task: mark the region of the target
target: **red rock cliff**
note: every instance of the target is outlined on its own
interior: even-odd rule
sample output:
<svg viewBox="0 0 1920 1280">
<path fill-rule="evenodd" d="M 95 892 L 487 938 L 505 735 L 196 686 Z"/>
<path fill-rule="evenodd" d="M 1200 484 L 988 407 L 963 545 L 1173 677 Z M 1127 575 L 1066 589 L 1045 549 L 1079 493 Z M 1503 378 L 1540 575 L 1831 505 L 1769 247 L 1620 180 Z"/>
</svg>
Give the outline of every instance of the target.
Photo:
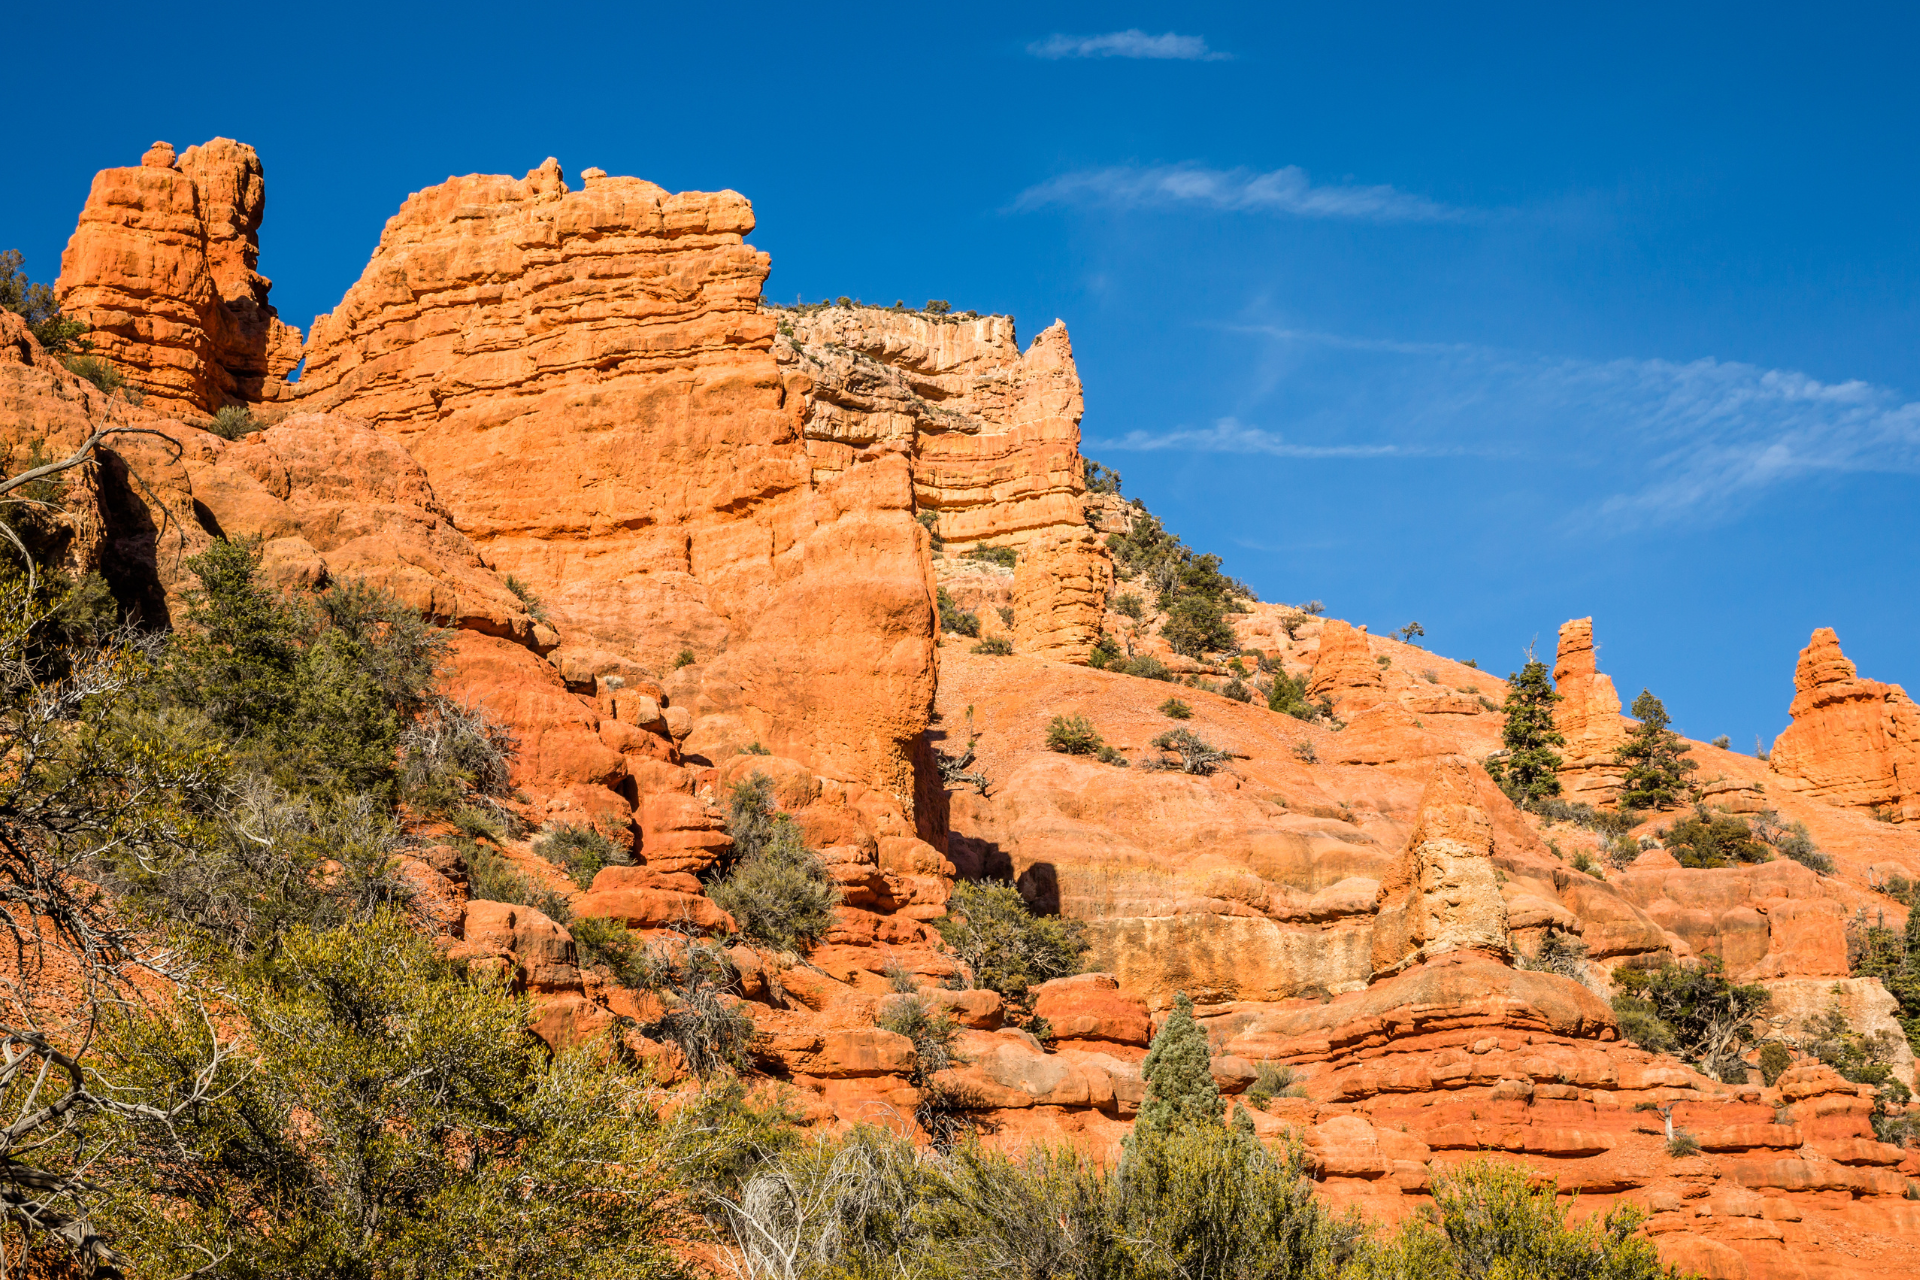
<svg viewBox="0 0 1920 1280">
<path fill-rule="evenodd" d="M 1783 789 L 1802 792 L 1836 806 L 1882 811 L 1896 822 L 1920 821 L 1920 709 L 1900 686 L 1858 678 L 1856 666 L 1844 656 L 1832 628 L 1819 628 L 1801 652 L 1795 674 L 1796 694 L 1789 709 L 1794 721 L 1776 740 L 1769 759 Z"/>
<path fill-rule="evenodd" d="M 1561 626 L 1553 673 L 1556 689 L 1562 698 L 1553 708 L 1555 726 L 1565 738 L 1559 775 L 1568 801 L 1611 806 L 1617 799 L 1625 769 L 1616 762 L 1616 751 L 1626 740 L 1628 730 L 1621 717 L 1621 703 L 1610 676 L 1598 673 L 1591 617 L 1567 621 Z"/>
<path fill-rule="evenodd" d="M 307 403 L 360 416 L 405 444 L 486 562 L 531 586 L 568 640 L 554 657 L 568 680 L 585 686 L 601 675 L 658 679 L 695 718 L 687 749 L 716 760 L 754 740 L 823 772 L 880 787 L 913 809 L 912 745 L 925 727 L 934 681 L 933 620 L 924 534 L 913 521 L 910 467 L 897 452 L 863 457 L 833 475 L 817 475 L 801 433 L 801 397 L 789 395 L 771 352 L 775 321 L 757 308 L 769 260 L 742 240 L 754 224 L 750 204 L 735 192 L 672 194 L 644 180 L 588 173 L 576 192 L 551 160 L 522 179 L 484 175 L 456 178 L 413 195 L 389 223 L 365 272 L 332 314 L 317 320 L 300 389 Z"/>
<path fill-rule="evenodd" d="M 138 166 L 108 169 L 98 173 L 65 254 L 56 290 L 67 313 L 88 323 L 97 353 L 113 362 L 163 412 L 202 417 L 227 404 L 251 404 L 284 396 L 284 378 L 300 360 L 300 332 L 280 322 L 268 299 L 271 282 L 256 271 L 265 199 L 262 165 L 252 147 L 218 137 L 177 156 L 169 143 L 155 143 Z"/>
</svg>

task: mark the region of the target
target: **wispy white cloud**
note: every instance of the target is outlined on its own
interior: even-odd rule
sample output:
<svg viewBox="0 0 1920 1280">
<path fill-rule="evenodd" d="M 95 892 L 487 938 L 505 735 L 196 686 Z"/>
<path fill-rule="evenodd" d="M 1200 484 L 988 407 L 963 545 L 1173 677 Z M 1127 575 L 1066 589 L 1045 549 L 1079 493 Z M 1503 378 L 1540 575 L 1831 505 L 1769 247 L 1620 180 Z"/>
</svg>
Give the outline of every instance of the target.
<svg viewBox="0 0 1920 1280">
<path fill-rule="evenodd" d="M 1135 430 L 1122 435 L 1087 442 L 1087 449 L 1105 452 L 1153 452 L 1171 450 L 1207 453 L 1256 454 L 1292 458 L 1333 459 L 1357 459 L 1450 456 L 1469 452 L 1465 447 L 1394 444 L 1308 444 L 1291 442 L 1279 433 L 1245 424 L 1230 415 L 1205 428 L 1179 427 L 1157 432 Z"/>
<path fill-rule="evenodd" d="M 1384 222 L 1460 221 L 1469 213 L 1386 185 L 1313 184 L 1304 170 L 1294 165 L 1262 173 L 1244 168 L 1221 170 L 1188 163 L 1147 167 L 1123 166 L 1070 172 L 1024 190 L 1012 203 L 1015 210 L 1028 210 L 1049 205 L 1102 205 L 1125 208 L 1194 206 L 1229 211 L 1284 214 L 1293 216 Z"/>
<path fill-rule="evenodd" d="M 1138 29 L 1088 36 L 1055 34 L 1027 46 L 1031 55 L 1046 59 L 1118 57 L 1122 58 L 1203 61 L 1228 60 L 1232 55 L 1210 49 L 1204 37 L 1170 33 L 1151 35 Z"/>
<path fill-rule="evenodd" d="M 1324 385 L 1349 388 L 1313 411 L 1316 422 L 1363 420 L 1392 443 L 1371 456 L 1440 456 L 1448 445 L 1456 455 L 1527 457 L 1537 468 L 1535 483 L 1565 493 L 1568 526 L 1616 530 L 1711 523 L 1736 515 L 1787 486 L 1851 474 L 1920 475 L 1920 404 L 1892 388 L 1861 381 L 1825 382 L 1798 371 L 1722 360 L 1554 359 L 1482 346 L 1361 339 L 1289 328 L 1247 328 L 1296 351 Z M 1314 361 L 1315 348 L 1321 361 L 1347 363 L 1335 378 Z"/>
</svg>

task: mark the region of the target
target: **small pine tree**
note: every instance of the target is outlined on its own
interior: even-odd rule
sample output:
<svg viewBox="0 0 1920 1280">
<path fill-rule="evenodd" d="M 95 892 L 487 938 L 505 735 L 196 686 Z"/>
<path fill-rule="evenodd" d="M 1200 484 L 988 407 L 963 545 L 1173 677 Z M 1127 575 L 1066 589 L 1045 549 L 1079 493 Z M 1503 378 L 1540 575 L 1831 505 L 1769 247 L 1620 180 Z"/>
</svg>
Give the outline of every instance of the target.
<svg viewBox="0 0 1920 1280">
<path fill-rule="evenodd" d="M 1192 1002 L 1184 992 L 1177 995 L 1172 1012 L 1152 1041 L 1142 1072 L 1147 1086 L 1134 1131 L 1139 1135 L 1164 1136 L 1192 1126 L 1220 1124 L 1223 1102 L 1210 1070 L 1211 1053 L 1206 1034 L 1194 1019 Z"/>
<path fill-rule="evenodd" d="M 1666 809 L 1678 805 L 1687 774 L 1696 769 L 1698 763 L 1686 757 L 1690 750 L 1669 727 L 1670 720 L 1661 701 L 1645 689 L 1632 705 L 1631 714 L 1640 722 L 1616 754 L 1616 762 L 1627 766 L 1620 803 L 1628 809 Z"/>
<path fill-rule="evenodd" d="M 1509 676 L 1509 690 L 1503 709 L 1506 718 L 1502 734 L 1506 757 L 1493 761 L 1488 771 L 1516 803 L 1559 795 L 1562 788 L 1556 772 L 1563 758 L 1551 748 L 1565 744 L 1565 737 L 1555 728 L 1551 706 L 1560 700 L 1545 664 L 1530 657 L 1520 673 Z"/>
</svg>

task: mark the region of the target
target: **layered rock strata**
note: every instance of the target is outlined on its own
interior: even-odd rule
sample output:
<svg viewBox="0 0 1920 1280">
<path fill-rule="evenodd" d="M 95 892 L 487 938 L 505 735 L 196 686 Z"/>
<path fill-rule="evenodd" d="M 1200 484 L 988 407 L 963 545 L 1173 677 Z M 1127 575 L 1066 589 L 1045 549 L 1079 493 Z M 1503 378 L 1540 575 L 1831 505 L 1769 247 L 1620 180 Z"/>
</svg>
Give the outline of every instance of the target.
<svg viewBox="0 0 1920 1280">
<path fill-rule="evenodd" d="M 1366 632 L 1337 619 L 1328 619 L 1321 625 L 1318 648 L 1307 689 L 1309 700 L 1330 699 L 1339 715 L 1346 717 L 1388 700 L 1380 665 L 1375 661 Z"/>
<path fill-rule="evenodd" d="M 1505 904 L 1491 857 L 1494 841 L 1491 823 L 1478 806 L 1467 760 L 1453 758 L 1442 761 L 1421 799 L 1419 821 L 1403 853 L 1389 869 L 1379 888 L 1372 938 L 1372 964 L 1377 977 L 1416 963 L 1457 950 L 1477 949 L 1504 956 L 1510 951 Z"/>
<path fill-rule="evenodd" d="M 1565 739 L 1559 773 L 1565 798 L 1572 802 L 1609 806 L 1616 802 L 1625 770 L 1616 760 L 1617 749 L 1625 743 L 1629 731 L 1621 713 L 1621 702 L 1610 677 L 1598 672 L 1591 617 L 1567 621 L 1560 628 L 1553 676 L 1560 701 L 1553 708 L 1555 726 Z"/>
<path fill-rule="evenodd" d="M 672 681 L 675 701 L 702 722 L 689 749 L 714 759 L 755 742 L 830 775 L 883 788 L 910 814 L 916 803 L 912 745 L 925 726 L 934 678 L 933 621 L 924 532 L 914 523 L 910 467 L 902 454 L 882 452 L 818 477 L 801 433 L 805 401 L 785 383 L 770 351 L 775 321 L 757 307 L 769 260 L 742 241 L 754 222 L 748 201 L 732 192 L 671 194 L 647 181 L 589 173 L 575 192 L 551 160 L 522 179 L 476 174 L 415 193 L 388 224 L 367 270 L 332 314 L 317 319 L 300 388 L 305 403 L 359 416 L 407 447 L 486 562 L 530 587 L 567 641 L 554 658 L 570 682 L 589 688 L 598 676 Z"/>
<path fill-rule="evenodd" d="M 1776 739 L 1768 759 L 1780 787 L 1838 806 L 1879 812 L 1894 822 L 1920 822 L 1920 709 L 1900 686 L 1859 678 L 1855 664 L 1845 657 L 1832 628 L 1819 628 L 1801 652 L 1795 672 L 1795 695 L 1790 708 L 1793 723 Z"/>
<path fill-rule="evenodd" d="M 96 176 L 54 287 L 67 314 L 88 323 L 96 354 L 109 360 L 163 412 L 203 417 L 228 404 L 251 405 L 285 395 L 284 377 L 300 363 L 300 332 L 281 322 L 268 300 L 271 282 L 257 272 L 258 232 L 266 210 L 262 166 L 253 148 L 221 137 L 177 155 L 168 143 L 156 142 L 137 166 L 102 170 Z"/>
<path fill-rule="evenodd" d="M 1013 641 L 1020 652 L 1083 662 L 1098 634 L 1111 582 L 1110 560 L 1084 514 L 1085 475 L 1078 445 L 1083 400 L 1067 330 L 1058 320 L 1021 351 L 1011 316 L 955 317 L 854 306 L 771 310 L 780 330 L 774 349 L 790 385 L 805 398 L 804 429 L 816 479 L 833 476 L 876 454 L 897 453 L 910 459 L 915 504 L 950 558 L 987 544 L 1015 549 L 1021 557 L 1011 595 Z"/>
</svg>

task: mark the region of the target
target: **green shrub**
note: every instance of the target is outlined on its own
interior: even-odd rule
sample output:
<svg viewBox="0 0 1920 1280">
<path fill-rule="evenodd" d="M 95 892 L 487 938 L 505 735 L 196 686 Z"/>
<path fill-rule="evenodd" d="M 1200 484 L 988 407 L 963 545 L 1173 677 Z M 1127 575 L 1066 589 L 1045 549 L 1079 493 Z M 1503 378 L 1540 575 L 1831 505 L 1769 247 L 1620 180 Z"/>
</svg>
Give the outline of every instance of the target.
<svg viewBox="0 0 1920 1280">
<path fill-rule="evenodd" d="M 1015 615 L 1012 606 L 996 606 L 996 611 L 1002 622 L 1003 626 L 1010 630 L 1014 627 Z"/>
<path fill-rule="evenodd" d="M 328 931 L 291 930 L 276 953 L 231 979 L 228 1003 L 249 1011 L 248 1033 L 209 1071 L 209 1100 L 165 1125 L 119 1122 L 86 1175 L 110 1190 L 95 1224 L 156 1274 L 188 1274 L 219 1258 L 222 1274 L 302 1276 L 460 1275 L 483 1269 L 518 1275 L 594 1274 L 603 1258 L 619 1256 L 624 1274 L 665 1279 L 680 1274 L 669 1245 L 675 1223 L 674 1127 L 649 1109 L 646 1094 L 607 1054 L 549 1054 L 526 1031 L 529 1007 L 502 984 L 471 981 L 402 920 L 387 915 L 365 925 Z M 190 1005 L 157 1003 L 116 1018 L 99 1070 L 112 1095 L 166 1104 L 182 1090 L 182 1065 L 214 1060 L 215 1022 Z"/>
<path fill-rule="evenodd" d="M 1030 986 L 1079 972 L 1088 947 L 1083 923 L 1059 917 L 1036 915 L 1016 888 L 1009 883 L 958 881 L 947 904 L 947 916 L 934 922 L 951 951 L 969 966 L 976 984 L 998 992 L 1011 1003 L 1025 1002 Z"/>
<path fill-rule="evenodd" d="M 565 927 L 572 922 L 572 909 L 565 896 L 523 875 L 496 849 L 470 841 L 461 847 L 468 875 L 468 896 L 473 899 L 530 906 Z"/>
<path fill-rule="evenodd" d="M 1303 763 L 1310 764 L 1318 763 L 1317 751 L 1314 744 L 1311 740 L 1303 739 L 1293 744 L 1292 750 L 1295 758 Z"/>
<path fill-rule="evenodd" d="M 741 934 L 768 947 L 787 952 L 804 952 L 831 927 L 840 892 L 817 854 L 806 847 L 797 824 L 773 804 L 771 780 L 757 772 L 734 787 L 730 797 L 728 828 L 733 844 L 728 856 L 718 867 L 719 877 L 709 885 L 709 897 L 732 916 Z"/>
<path fill-rule="evenodd" d="M 1782 1074 L 1792 1066 L 1792 1054 L 1785 1046 L 1776 1041 L 1769 1041 L 1761 1048 L 1758 1064 L 1765 1085 L 1770 1088 L 1774 1086 Z"/>
<path fill-rule="evenodd" d="M 1624 835 L 1637 825 L 1640 819 L 1632 815 L 1596 809 L 1588 804 L 1569 802 L 1554 795 L 1532 798 L 1526 805 L 1527 810 L 1541 816 L 1549 826 L 1556 822 L 1568 822 L 1603 835 Z"/>
<path fill-rule="evenodd" d="M 1011 547 L 982 545 L 965 552 L 966 558 L 991 563 L 1010 570 L 1016 568 L 1018 557 L 1016 549 Z"/>
<path fill-rule="evenodd" d="M 936 596 L 941 632 L 972 638 L 979 636 L 980 624 L 977 614 L 960 610 L 943 587 L 939 587 Z"/>
<path fill-rule="evenodd" d="M 1307 1097 L 1304 1085 L 1299 1083 L 1297 1074 L 1291 1066 L 1262 1061 L 1258 1064 L 1255 1082 L 1248 1089 L 1244 1097 L 1250 1105 L 1263 1110 L 1277 1097 Z"/>
<path fill-rule="evenodd" d="M 932 1006 L 924 996 L 914 993 L 893 1001 L 890 1008 L 876 1022 L 880 1028 L 906 1037 L 913 1042 L 916 1058 L 908 1080 L 917 1087 L 926 1087 L 937 1073 L 963 1061 L 956 1047 L 959 1028 L 948 1015 Z"/>
<path fill-rule="evenodd" d="M 1252 699 L 1252 691 L 1242 679 L 1235 677 L 1219 690 L 1222 695 L 1232 700 L 1243 703 L 1250 703 Z"/>
<path fill-rule="evenodd" d="M 517 747 L 517 737 L 483 710 L 437 696 L 403 729 L 397 745 L 401 755 L 401 783 L 410 806 L 421 813 L 444 813 L 460 805 L 468 789 L 484 797 L 499 797 L 509 793 L 511 759 Z"/>
<path fill-rule="evenodd" d="M 1157 708 L 1160 712 L 1170 718 L 1178 720 L 1185 720 L 1190 718 L 1192 714 L 1192 708 L 1188 703 L 1176 697 L 1170 697 Z"/>
<path fill-rule="evenodd" d="M 1126 756 L 1114 747 L 1103 743 L 1096 752 L 1096 757 L 1101 763 L 1120 768 L 1129 768 L 1129 762 Z"/>
<path fill-rule="evenodd" d="M 1719 957 L 1708 955 L 1701 963 L 1684 966 L 1670 961 L 1653 970 L 1622 967 L 1615 971 L 1613 1005 L 1624 1036 L 1652 1052 L 1673 1053 L 1689 1060 L 1697 1060 L 1704 1072 L 1721 1079 L 1728 1075 L 1744 1080 L 1744 1066 L 1739 1059 L 1754 1039 L 1753 1022 L 1772 999 L 1763 985 L 1734 986 L 1722 975 Z"/>
<path fill-rule="evenodd" d="M 1100 735 L 1088 719 L 1077 716 L 1054 716 L 1048 725 L 1046 744 L 1049 750 L 1072 755 L 1095 755 L 1104 744 Z"/>
<path fill-rule="evenodd" d="M 1141 596 L 1134 592 L 1122 592 L 1114 599 L 1113 608 L 1117 612 L 1136 621 L 1144 619 L 1145 614 L 1144 603 Z"/>
<path fill-rule="evenodd" d="M 1394 1236 L 1364 1251 L 1358 1265 L 1342 1280 L 1573 1280 L 1672 1280 L 1651 1241 L 1640 1230 L 1646 1211 L 1628 1202 L 1619 1202 L 1603 1216 L 1594 1212 L 1577 1227 L 1569 1225 L 1570 1201 L 1562 1199 L 1554 1179 L 1541 1177 L 1524 1165 L 1476 1161 L 1437 1175 L 1433 1182 L 1434 1220 L 1411 1214 Z"/>
<path fill-rule="evenodd" d="M 994 656 L 1007 656 L 1012 654 L 1013 648 L 1011 641 L 1004 637 L 994 636 L 983 640 L 971 647 L 972 653 Z"/>
<path fill-rule="evenodd" d="M 1310 722 L 1331 718 L 1332 712 L 1331 703 L 1324 699 L 1318 704 L 1309 701 L 1306 693 L 1307 681 L 1306 677 L 1294 678 L 1276 665 L 1266 694 L 1269 710 Z"/>
<path fill-rule="evenodd" d="M 51 286 L 32 282 L 21 269 L 24 255 L 17 249 L 0 252 L 0 308 L 22 315 L 30 331 L 49 354 L 87 351 L 93 345 L 83 338 L 89 327 L 83 322 L 64 316 Z"/>
<path fill-rule="evenodd" d="M 63 358 L 63 364 L 69 371 L 91 383 L 104 394 L 110 395 L 126 387 L 126 379 L 110 361 L 99 357 L 81 355 Z"/>
<path fill-rule="evenodd" d="M 1604 878 L 1600 868 L 1585 849 L 1577 849 L 1571 861 L 1572 868 L 1578 872 L 1599 878 Z"/>
<path fill-rule="evenodd" d="M 1083 459 L 1083 468 L 1086 488 L 1088 493 L 1120 495 L 1122 482 L 1120 473 L 1090 459 Z"/>
<path fill-rule="evenodd" d="M 1097 640 L 1090 651 L 1087 664 L 1090 668 L 1098 670 L 1113 668 L 1116 662 L 1121 659 L 1121 651 L 1110 635 L 1102 634 Z"/>
<path fill-rule="evenodd" d="M 1682 1130 L 1676 1130 L 1671 1138 L 1667 1139 L 1666 1148 L 1669 1157 L 1682 1158 L 1698 1155 L 1702 1149 L 1699 1141 L 1689 1132 Z"/>
<path fill-rule="evenodd" d="M 1225 619 L 1222 606 L 1218 601 L 1201 595 L 1190 595 L 1175 599 L 1160 629 L 1161 633 L 1175 652 L 1196 659 L 1203 657 L 1206 653 L 1237 648 L 1238 642 L 1232 626 Z"/>
<path fill-rule="evenodd" d="M 678 652 L 673 661 L 673 667 L 677 670 L 693 664 L 698 660 L 692 648 L 684 648 Z"/>
<path fill-rule="evenodd" d="M 1213 773 L 1230 757 L 1228 753 L 1218 750 L 1185 728 L 1168 730 L 1154 739 L 1152 745 L 1159 751 L 1173 753 L 1177 758 L 1172 767 L 1183 773 L 1205 776 Z"/>
<path fill-rule="evenodd" d="M 1686 868 L 1717 868 L 1739 863 L 1761 863 L 1769 860 L 1771 855 L 1766 846 L 1754 838 L 1750 826 L 1738 817 L 1721 813 L 1712 813 L 1699 805 L 1693 815 L 1673 824 L 1664 837 L 1667 849 Z"/>
<path fill-rule="evenodd" d="M 943 548 L 944 544 L 938 532 L 937 525 L 937 517 L 935 512 L 923 509 L 916 513 L 916 518 L 929 535 L 932 549 L 937 552 Z"/>
<path fill-rule="evenodd" d="M 1129 676 L 1166 682 L 1172 682 L 1175 678 L 1171 670 L 1157 658 L 1150 654 L 1141 654 L 1119 665 L 1108 668 Z"/>
<path fill-rule="evenodd" d="M 533 851 L 542 858 L 563 868 L 582 890 L 589 889 L 599 871 L 609 866 L 632 864 L 631 853 L 591 825 L 551 825 L 533 844 Z"/>
</svg>

